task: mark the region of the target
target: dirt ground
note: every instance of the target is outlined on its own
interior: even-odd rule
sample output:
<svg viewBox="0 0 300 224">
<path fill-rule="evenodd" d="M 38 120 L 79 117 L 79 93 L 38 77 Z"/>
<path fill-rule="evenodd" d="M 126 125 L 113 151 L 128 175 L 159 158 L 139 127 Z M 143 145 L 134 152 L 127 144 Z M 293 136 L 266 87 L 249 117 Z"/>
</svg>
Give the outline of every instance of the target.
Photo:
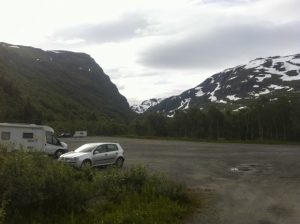
<svg viewBox="0 0 300 224">
<path fill-rule="evenodd" d="M 162 172 L 170 178 L 184 183 L 193 191 L 205 192 L 212 197 L 213 204 L 204 212 L 198 212 L 187 222 L 192 224 L 201 223 L 242 224 L 300 224 L 300 146 L 243 144 L 229 144 L 157 140 L 148 140 L 106 137 L 89 137 L 80 139 L 69 138 L 62 140 L 68 143 L 71 150 L 87 142 L 119 142 L 125 150 L 126 165 L 141 164 L 152 170 Z"/>
</svg>

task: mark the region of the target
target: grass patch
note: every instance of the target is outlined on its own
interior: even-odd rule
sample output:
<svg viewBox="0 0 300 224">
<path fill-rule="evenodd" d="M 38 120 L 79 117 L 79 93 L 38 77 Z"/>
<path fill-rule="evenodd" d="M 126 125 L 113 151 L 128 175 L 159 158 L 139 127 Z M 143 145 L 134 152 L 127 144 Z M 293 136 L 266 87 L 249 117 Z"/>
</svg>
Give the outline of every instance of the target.
<svg viewBox="0 0 300 224">
<path fill-rule="evenodd" d="M 66 223 L 74 224 L 85 223 L 107 223 L 111 224 L 132 223 L 181 223 L 193 211 L 195 204 L 184 186 L 168 180 L 160 174 L 150 174 L 142 166 L 136 166 L 121 170 L 110 168 L 102 170 L 92 169 L 76 169 L 38 153 L 19 152 L 7 153 L 3 149 L 0 153 L 0 223 Z"/>
</svg>

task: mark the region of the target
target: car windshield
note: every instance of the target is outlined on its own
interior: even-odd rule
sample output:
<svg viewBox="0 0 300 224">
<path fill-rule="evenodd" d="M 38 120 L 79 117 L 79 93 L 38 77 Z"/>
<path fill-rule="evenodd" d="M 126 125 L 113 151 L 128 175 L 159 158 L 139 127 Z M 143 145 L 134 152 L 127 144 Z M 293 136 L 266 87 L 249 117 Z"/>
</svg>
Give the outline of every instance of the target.
<svg viewBox="0 0 300 224">
<path fill-rule="evenodd" d="M 86 144 L 84 145 L 83 145 L 75 150 L 75 152 L 90 152 L 96 147 L 94 145 Z"/>
</svg>

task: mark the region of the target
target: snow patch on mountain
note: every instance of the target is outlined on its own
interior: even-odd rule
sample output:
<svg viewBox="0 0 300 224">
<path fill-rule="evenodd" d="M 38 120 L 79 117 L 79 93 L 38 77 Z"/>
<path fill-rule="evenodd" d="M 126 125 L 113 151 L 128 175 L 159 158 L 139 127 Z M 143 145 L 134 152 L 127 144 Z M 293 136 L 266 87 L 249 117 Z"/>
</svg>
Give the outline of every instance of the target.
<svg viewBox="0 0 300 224">
<path fill-rule="evenodd" d="M 216 103 L 227 104 L 227 101 L 223 100 L 218 100 L 220 101 L 216 101 Z"/>
<path fill-rule="evenodd" d="M 266 61 L 266 59 L 258 58 L 259 59 L 251 60 L 246 66 L 245 64 L 244 69 L 251 69 L 256 68 L 261 65 L 265 63 Z"/>
<path fill-rule="evenodd" d="M 243 109 L 246 109 L 248 107 L 246 106 L 242 106 L 238 108 L 232 111 L 237 112 Z"/>
<path fill-rule="evenodd" d="M 257 82 L 263 82 L 264 79 L 270 78 L 273 76 L 270 74 L 264 74 L 266 75 L 262 74 L 261 75 L 261 76 L 254 77 L 257 79 Z"/>
<path fill-rule="evenodd" d="M 276 57 L 272 57 L 265 59 L 256 59 L 249 62 L 250 63 L 246 65 L 245 64 L 244 69 L 254 69 L 257 73 L 261 72 L 265 73 L 263 77 L 258 77 L 260 76 L 254 77 L 259 81 L 257 82 L 262 82 L 264 79 L 273 77 L 272 76 L 272 75 L 276 75 L 280 76 L 281 80 L 284 81 L 288 82 L 298 80 L 300 80 L 300 67 L 299 69 L 300 62 L 300 58 L 296 58 L 292 55 L 293 56 Z M 295 73 L 293 74 L 295 75 L 290 75 L 291 72 Z M 266 64 L 271 64 L 267 67 Z"/>
<path fill-rule="evenodd" d="M 210 93 L 210 97 L 208 98 L 212 101 L 210 102 L 216 102 L 218 100 L 216 96 L 215 95 L 216 91 L 220 90 L 221 88 L 220 87 L 220 83 L 217 83 L 217 87 L 215 88 L 213 92 Z"/>
<path fill-rule="evenodd" d="M 20 47 L 15 45 L 11 45 L 8 47 L 13 48 L 19 49 Z"/>
<path fill-rule="evenodd" d="M 270 93 L 271 91 L 268 89 L 264 89 L 264 90 L 255 95 L 256 96 L 265 95 Z"/>
<path fill-rule="evenodd" d="M 190 105 L 191 98 L 187 98 L 188 99 L 184 99 L 182 102 L 181 100 L 181 105 L 176 109 L 181 110 L 179 109 L 185 110 L 189 108 L 189 103 Z"/>
<path fill-rule="evenodd" d="M 281 76 L 282 81 L 293 81 L 300 80 L 300 74 L 299 71 L 297 76 L 294 76 L 282 75 L 282 78 Z"/>
<path fill-rule="evenodd" d="M 240 97 L 236 97 L 236 95 L 229 95 L 225 97 L 232 101 L 236 101 L 242 99 Z"/>
<path fill-rule="evenodd" d="M 50 52 L 58 54 L 63 53 L 62 51 L 54 50 L 50 50 L 47 52 Z"/>
<path fill-rule="evenodd" d="M 292 63 L 297 64 L 299 64 L 300 66 L 300 58 L 295 58 L 289 61 Z"/>
<path fill-rule="evenodd" d="M 132 105 L 131 108 L 133 111 L 140 114 L 145 112 L 150 108 L 160 103 L 163 99 L 164 98 L 154 98 L 147 100 L 143 101 L 140 105 Z"/>
<path fill-rule="evenodd" d="M 233 80 L 237 78 L 237 76 L 233 76 L 235 77 L 231 77 L 229 80 L 228 78 L 228 81 Z"/>
<path fill-rule="evenodd" d="M 268 86 L 268 88 L 275 89 L 275 90 L 286 89 L 291 88 L 288 86 L 280 86 L 272 84 Z"/>
<path fill-rule="evenodd" d="M 206 94 L 202 91 L 202 87 L 197 87 L 194 89 L 199 91 L 195 93 L 195 96 L 200 97 Z"/>
</svg>

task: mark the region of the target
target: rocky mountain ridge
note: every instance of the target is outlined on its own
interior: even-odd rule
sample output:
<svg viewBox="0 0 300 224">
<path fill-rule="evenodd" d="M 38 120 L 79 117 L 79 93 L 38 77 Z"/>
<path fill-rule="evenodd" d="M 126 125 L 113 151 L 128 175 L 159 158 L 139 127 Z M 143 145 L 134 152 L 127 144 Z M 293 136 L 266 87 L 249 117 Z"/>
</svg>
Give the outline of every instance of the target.
<svg viewBox="0 0 300 224">
<path fill-rule="evenodd" d="M 163 100 L 159 103 L 147 109 L 147 111 L 166 113 L 169 116 L 173 116 L 176 110 L 185 110 L 191 107 L 196 107 L 200 109 L 205 109 L 207 106 L 212 105 L 223 108 L 230 108 L 233 110 L 239 110 L 246 107 L 248 103 L 263 95 L 268 97 L 272 100 L 276 100 L 276 96 L 281 94 L 300 92 L 300 54 L 295 55 L 270 57 L 266 58 L 258 58 L 250 61 L 248 64 L 236 66 L 236 67 L 227 69 L 208 78 L 203 82 L 195 87 L 188 90 L 178 95 L 167 98 Z"/>
</svg>

